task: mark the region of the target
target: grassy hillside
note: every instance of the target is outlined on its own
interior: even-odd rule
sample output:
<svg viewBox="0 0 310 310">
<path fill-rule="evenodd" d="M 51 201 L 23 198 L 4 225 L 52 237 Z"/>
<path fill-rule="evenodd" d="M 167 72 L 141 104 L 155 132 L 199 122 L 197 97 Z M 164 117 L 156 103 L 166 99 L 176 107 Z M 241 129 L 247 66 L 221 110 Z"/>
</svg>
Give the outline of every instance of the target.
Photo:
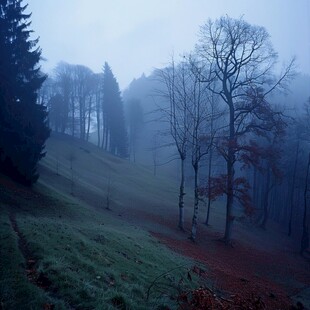
<svg viewBox="0 0 310 310">
<path fill-rule="evenodd" d="M 118 158 L 98 149 L 97 147 L 89 143 L 83 143 L 78 140 L 73 140 L 69 137 L 58 136 L 49 138 L 47 146 L 47 156 L 43 159 L 41 169 L 41 182 L 48 183 L 48 187 L 53 187 L 63 192 L 70 193 L 82 200 L 85 194 L 89 198 L 91 193 L 97 207 L 106 207 L 106 199 L 109 192 L 111 202 L 110 207 L 112 208 L 125 207 L 128 211 L 133 204 L 135 209 L 138 208 L 142 209 L 159 208 L 163 210 L 175 205 L 175 199 L 178 189 L 176 184 L 171 185 L 171 180 L 162 178 L 154 177 L 151 171 L 128 161 Z"/>
<path fill-rule="evenodd" d="M 177 210 L 178 184 L 168 179 L 153 176 L 151 171 L 140 166 L 110 155 L 90 144 L 69 137 L 53 135 L 47 142 L 47 155 L 40 164 L 40 181 L 31 189 L 20 186 L 0 174 L 0 309 L 197 309 L 197 302 L 201 309 L 212 307 L 218 309 L 250 309 L 290 309 L 292 303 L 301 302 L 305 307 L 310 306 L 309 295 L 310 275 L 308 263 L 296 251 L 296 243 L 278 229 L 262 230 L 246 222 L 236 221 L 234 226 L 235 248 L 228 247 L 218 240 L 222 235 L 224 224 L 224 209 L 221 203 L 212 205 L 211 226 L 199 225 L 199 235 L 195 244 L 189 241 L 187 233 L 180 232 L 177 228 Z M 190 229 L 192 197 L 189 191 L 186 196 L 185 227 Z M 208 284 L 208 288 L 189 292 L 189 288 L 196 288 L 202 284 Z M 205 208 L 201 207 L 200 224 L 205 216 Z M 179 295 L 183 290 L 188 293 Z M 176 299 L 181 295 L 182 301 Z"/>
<path fill-rule="evenodd" d="M 1 210 L 0 215 L 0 238 L 1 242 L 0 255 L 0 309 L 163 309 L 166 305 L 172 309 L 177 307 L 176 297 L 180 291 L 194 285 L 195 276 L 191 282 L 188 278 L 188 272 L 194 263 L 190 260 L 173 253 L 142 229 L 123 220 L 120 216 L 126 212 L 130 213 L 131 209 L 139 210 L 155 208 L 165 210 L 173 205 L 175 190 L 167 181 L 155 179 L 147 170 L 106 154 L 102 155 L 95 147 L 89 144 L 82 144 L 65 137 L 50 138 L 47 146 L 48 154 L 41 166 L 41 181 L 31 190 L 18 185 L 0 175 Z M 109 196 L 111 211 L 106 210 L 107 196 Z"/>
</svg>

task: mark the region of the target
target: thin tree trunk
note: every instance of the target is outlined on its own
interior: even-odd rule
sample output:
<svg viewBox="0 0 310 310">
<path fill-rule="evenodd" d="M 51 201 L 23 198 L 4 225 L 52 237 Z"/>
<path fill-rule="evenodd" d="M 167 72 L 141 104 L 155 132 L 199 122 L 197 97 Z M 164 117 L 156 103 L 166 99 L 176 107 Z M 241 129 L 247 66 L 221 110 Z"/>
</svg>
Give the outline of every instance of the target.
<svg viewBox="0 0 310 310">
<path fill-rule="evenodd" d="M 256 206 L 258 205 L 257 200 L 257 169 L 254 165 L 253 178 L 253 187 L 252 191 L 253 199 L 252 197 L 254 205 Z"/>
<path fill-rule="evenodd" d="M 194 166 L 194 196 L 195 194 L 194 201 L 194 209 L 192 221 L 191 237 L 189 238 L 193 241 L 197 240 L 196 239 L 198 222 L 199 201 L 198 188 L 198 163 L 195 163 Z"/>
<path fill-rule="evenodd" d="M 275 209 L 277 204 L 276 197 L 276 189 L 273 189 L 271 192 L 270 199 L 271 203 L 270 201 L 270 209 L 269 214 L 270 212 L 270 218 L 273 220 L 275 220 L 276 216 L 275 213 L 276 213 Z"/>
<path fill-rule="evenodd" d="M 100 96 L 97 94 L 96 95 L 96 111 L 97 127 L 97 137 L 98 141 L 97 142 L 97 146 L 100 147 L 100 132 L 101 128 L 100 115 L 99 101 L 98 97 Z"/>
<path fill-rule="evenodd" d="M 91 107 L 92 97 L 90 96 L 89 100 L 88 115 L 88 122 L 87 126 L 86 141 L 90 140 L 89 139 L 90 128 L 91 120 Z"/>
<path fill-rule="evenodd" d="M 211 144 L 210 146 L 209 156 L 208 171 L 208 199 L 207 210 L 207 214 L 205 222 L 206 225 L 209 225 L 209 221 L 211 204 L 211 188 L 210 186 L 212 172 L 211 174 L 212 165 L 213 153 L 213 148 Z M 211 113 L 210 128 L 210 133 L 212 137 L 214 134 L 213 125 L 214 127 L 214 98 L 212 95 Z"/>
<path fill-rule="evenodd" d="M 270 178 L 271 172 L 270 174 L 270 169 L 268 166 L 267 176 L 266 185 L 266 189 L 264 197 L 264 201 L 263 210 L 264 210 L 262 223 L 261 224 L 261 228 L 266 229 L 267 219 L 268 221 L 269 215 L 269 209 L 268 211 L 269 203 L 268 205 L 269 200 L 270 184 Z"/>
<path fill-rule="evenodd" d="M 292 222 L 293 210 L 294 202 L 295 184 L 296 174 L 297 166 L 299 151 L 299 140 L 298 138 L 296 153 L 294 164 L 293 176 L 291 193 L 290 202 L 290 212 L 288 228 L 288 236 L 291 236 L 292 230 Z"/>
<path fill-rule="evenodd" d="M 75 105 L 74 98 L 72 95 L 71 99 L 72 107 L 72 135 L 74 138 L 75 134 Z"/>
<path fill-rule="evenodd" d="M 213 151 L 211 147 L 210 150 L 209 156 L 208 171 L 208 200 L 207 211 L 207 215 L 205 223 L 207 225 L 209 225 L 210 207 L 211 207 L 211 189 L 210 185 L 211 177 L 212 159 Z"/>
<path fill-rule="evenodd" d="M 110 147 L 109 136 L 109 131 L 106 125 L 105 130 L 105 135 L 104 144 L 104 148 L 106 151 L 110 151 Z"/>
<path fill-rule="evenodd" d="M 79 96 L 79 119 L 80 135 L 80 139 L 83 140 L 85 139 L 85 131 L 83 127 L 84 123 L 84 107 L 85 103 L 83 99 Z"/>
<path fill-rule="evenodd" d="M 234 193 L 233 189 L 234 185 L 234 164 L 235 160 L 234 147 L 233 145 L 235 141 L 235 129 L 234 125 L 235 119 L 233 102 L 231 97 L 227 92 L 227 86 L 225 83 L 224 88 L 227 95 L 226 97 L 229 98 L 228 107 L 229 105 L 229 138 L 228 145 L 227 168 L 227 179 L 226 188 L 227 192 L 226 196 L 226 223 L 225 227 L 224 240 L 227 245 L 231 242 L 232 231 L 232 227 L 234 219 L 233 212 L 232 207 L 233 209 Z"/>
<path fill-rule="evenodd" d="M 179 221 L 178 225 L 179 229 L 184 230 L 184 198 L 185 194 L 184 189 L 185 180 L 184 175 L 184 162 L 185 160 L 182 155 L 181 158 L 181 177 L 179 195 Z"/>
<path fill-rule="evenodd" d="M 264 193 L 262 191 L 263 189 L 262 184 L 264 184 L 264 180 L 262 180 L 262 175 L 255 167 L 255 174 L 254 172 L 255 178 L 255 185 L 256 189 L 254 193 L 254 202 L 257 209 L 257 215 L 255 219 L 255 223 L 256 225 L 260 225 L 261 222 L 263 217 L 263 208 L 261 207 L 263 203 L 262 204 L 262 199 L 261 199 Z"/>
<path fill-rule="evenodd" d="M 307 219 L 308 215 L 308 207 L 307 203 L 308 185 L 309 173 L 310 165 L 310 152 L 309 154 L 307 168 L 305 184 L 304 195 L 304 203 L 303 222 L 303 229 L 301 241 L 300 254 L 303 255 L 304 251 L 308 249 L 309 245 L 309 227 Z"/>
<path fill-rule="evenodd" d="M 234 175 L 233 160 L 232 158 L 233 154 L 228 155 L 230 158 L 227 163 L 227 190 L 226 211 L 226 222 L 225 229 L 224 240 L 227 244 L 231 242 L 232 228 L 234 217 L 232 212 L 233 204 L 233 197 L 234 199 L 233 192 L 233 185 Z M 229 153 L 232 153 L 232 150 L 229 150 Z"/>
</svg>

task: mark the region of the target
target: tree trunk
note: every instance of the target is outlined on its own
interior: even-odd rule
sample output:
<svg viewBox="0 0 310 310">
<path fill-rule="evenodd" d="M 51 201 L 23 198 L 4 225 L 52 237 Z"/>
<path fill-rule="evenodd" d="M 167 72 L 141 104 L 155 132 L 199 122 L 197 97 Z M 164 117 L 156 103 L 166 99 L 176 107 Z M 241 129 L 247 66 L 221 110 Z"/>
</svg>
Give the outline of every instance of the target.
<svg viewBox="0 0 310 310">
<path fill-rule="evenodd" d="M 108 135 L 108 124 L 107 115 L 108 114 L 104 113 L 104 108 L 103 106 L 102 115 L 102 138 L 101 147 L 105 150 L 107 150 L 108 141 L 107 143 Z"/>
<path fill-rule="evenodd" d="M 213 153 L 213 148 L 211 145 L 209 154 L 208 171 L 208 199 L 207 210 L 207 214 L 205 222 L 206 225 L 209 225 L 209 221 L 211 204 L 211 189 L 210 184 L 212 172 L 211 174 L 212 165 Z M 210 127 L 210 133 L 212 137 L 214 133 L 213 127 L 214 117 L 214 97 L 212 96 L 211 114 Z"/>
<path fill-rule="evenodd" d="M 294 164 L 293 176 L 291 193 L 290 202 L 290 212 L 288 228 L 288 236 L 291 236 L 292 230 L 292 222 L 293 210 L 294 202 L 295 184 L 296 174 L 298 157 L 299 153 L 299 140 L 298 138 L 296 153 Z"/>
<path fill-rule="evenodd" d="M 256 208 L 257 208 L 258 203 L 257 205 L 257 169 L 255 165 L 253 169 L 254 170 L 253 173 L 253 181 L 252 198 L 253 202 Z"/>
<path fill-rule="evenodd" d="M 233 204 L 233 200 L 234 196 L 233 191 L 234 169 L 233 164 L 233 157 L 232 150 L 227 151 L 230 153 L 228 157 L 227 166 L 227 190 L 226 211 L 226 222 L 225 229 L 224 240 L 227 244 L 231 242 L 232 228 L 234 217 L 232 212 Z"/>
<path fill-rule="evenodd" d="M 197 240 L 196 239 L 198 222 L 199 201 L 198 188 L 198 163 L 196 163 L 193 165 L 194 169 L 194 209 L 192 221 L 191 237 L 189 238 L 193 241 Z"/>
<path fill-rule="evenodd" d="M 309 154 L 307 168 L 305 184 L 304 195 L 304 203 L 303 222 L 303 229 L 301 241 L 300 254 L 303 255 L 304 251 L 308 249 L 309 245 L 309 234 L 308 215 L 307 197 L 308 191 L 309 167 L 310 169 L 310 152 Z"/>
<path fill-rule="evenodd" d="M 229 134 L 228 148 L 227 165 L 227 179 L 226 188 L 227 192 L 226 196 L 226 221 L 224 239 L 225 243 L 228 244 L 231 242 L 232 231 L 232 227 L 234 219 L 233 212 L 232 212 L 234 196 L 234 189 L 233 191 L 234 183 L 234 170 L 235 154 L 234 145 L 235 139 L 234 116 L 234 108 L 231 97 L 228 106 L 229 106 L 230 113 L 229 128 L 230 133 Z M 225 87 L 226 89 L 226 84 Z"/>
<path fill-rule="evenodd" d="M 71 99 L 72 107 L 72 135 L 74 138 L 75 134 L 75 105 L 74 98 L 72 95 Z"/>
<path fill-rule="evenodd" d="M 90 128 L 91 120 L 91 114 L 92 102 L 92 98 L 91 95 L 89 99 L 88 114 L 87 130 L 86 135 L 86 141 L 90 140 L 89 139 Z"/>
<path fill-rule="evenodd" d="M 104 144 L 104 148 L 106 151 L 110 151 L 110 144 L 109 137 L 110 139 L 109 130 L 106 125 L 105 130 L 105 135 Z"/>
<path fill-rule="evenodd" d="M 179 229 L 184 230 L 184 198 L 185 194 L 184 189 L 185 180 L 184 175 L 184 163 L 185 159 L 184 156 L 181 156 L 181 177 L 179 195 L 179 221 L 178 225 Z"/>
<path fill-rule="evenodd" d="M 80 138 L 81 140 L 85 140 L 85 119 L 84 121 L 85 115 L 84 111 L 85 107 L 85 102 L 84 98 L 80 97 L 79 98 L 79 120 L 80 134 Z"/>
<path fill-rule="evenodd" d="M 266 185 L 266 189 L 264 197 L 264 201 L 263 210 L 264 211 L 263 215 L 263 219 L 261 224 L 261 228 L 266 229 L 266 226 L 269 215 L 268 208 L 269 207 L 268 203 L 269 199 L 270 185 L 270 176 L 271 174 L 270 169 L 268 166 L 267 176 Z"/>
<path fill-rule="evenodd" d="M 97 146 L 100 147 L 100 132 L 101 128 L 99 127 L 101 127 L 100 116 L 99 99 L 99 95 L 97 92 L 96 97 L 96 111 L 97 127 L 97 140 L 98 138 Z"/>
<path fill-rule="evenodd" d="M 211 177 L 212 157 L 212 148 L 211 146 L 209 155 L 208 172 L 208 200 L 207 211 L 207 215 L 205 223 L 207 225 L 209 225 L 210 207 L 211 207 L 211 189 L 210 185 Z"/>
</svg>

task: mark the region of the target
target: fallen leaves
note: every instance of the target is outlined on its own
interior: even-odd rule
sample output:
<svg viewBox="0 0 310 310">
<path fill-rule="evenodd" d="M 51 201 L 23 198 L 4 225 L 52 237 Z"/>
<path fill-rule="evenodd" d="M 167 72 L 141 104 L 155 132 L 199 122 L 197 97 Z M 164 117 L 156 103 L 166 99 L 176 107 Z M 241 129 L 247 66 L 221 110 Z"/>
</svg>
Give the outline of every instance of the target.
<svg viewBox="0 0 310 310">
<path fill-rule="evenodd" d="M 200 288 L 195 290 L 181 293 L 178 298 L 179 306 L 179 310 L 203 310 L 207 309 L 220 310 L 246 310 L 250 309 L 255 310 L 262 310 L 266 309 L 266 305 L 259 296 L 253 296 L 249 299 L 245 299 L 238 295 L 234 295 L 227 299 L 216 295 L 211 289 L 207 288 Z"/>
</svg>

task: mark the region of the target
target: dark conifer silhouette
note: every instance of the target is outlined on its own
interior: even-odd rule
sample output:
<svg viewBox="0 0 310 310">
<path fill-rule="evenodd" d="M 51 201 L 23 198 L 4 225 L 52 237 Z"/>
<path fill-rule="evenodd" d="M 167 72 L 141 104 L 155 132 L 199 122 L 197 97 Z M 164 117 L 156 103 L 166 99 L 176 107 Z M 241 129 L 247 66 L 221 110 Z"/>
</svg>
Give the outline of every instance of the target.
<svg viewBox="0 0 310 310">
<path fill-rule="evenodd" d="M 111 69 L 106 62 L 104 66 L 103 87 L 103 118 L 104 122 L 103 135 L 103 147 L 107 150 L 116 155 L 123 157 L 128 157 L 128 150 L 127 133 L 126 131 L 123 104 L 118 84 L 113 74 Z"/>
<path fill-rule="evenodd" d="M 29 39 L 32 31 L 28 29 L 30 25 L 29 19 L 32 15 L 24 13 L 28 5 L 23 5 L 21 0 L 0 0 L 0 170 L 18 181 L 28 185 L 32 184 L 38 179 L 37 166 L 38 161 L 44 156 L 44 144 L 49 135 L 49 130 L 47 124 L 47 113 L 45 107 L 37 104 L 37 92 L 46 78 L 40 71 L 38 64 L 41 57 L 41 50 L 37 47 L 38 39 L 34 40 Z"/>
</svg>

